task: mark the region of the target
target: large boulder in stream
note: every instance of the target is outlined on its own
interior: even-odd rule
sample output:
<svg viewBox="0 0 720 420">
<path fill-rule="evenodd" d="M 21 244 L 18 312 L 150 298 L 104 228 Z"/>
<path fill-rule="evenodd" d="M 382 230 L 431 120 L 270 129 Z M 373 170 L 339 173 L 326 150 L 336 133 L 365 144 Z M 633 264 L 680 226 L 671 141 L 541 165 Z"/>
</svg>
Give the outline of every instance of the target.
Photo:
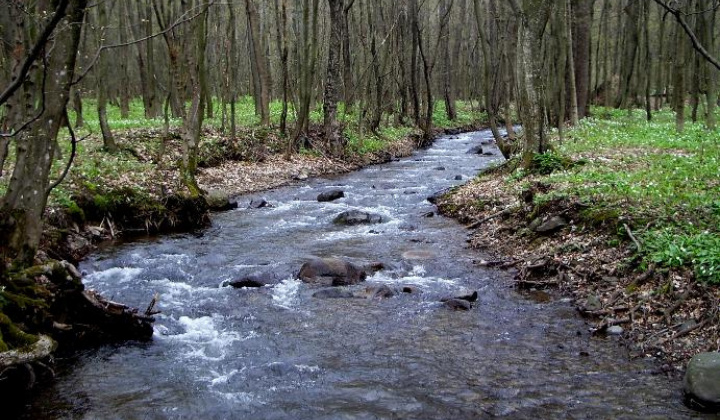
<svg viewBox="0 0 720 420">
<path fill-rule="evenodd" d="M 380 215 L 357 210 L 350 210 L 342 213 L 335 217 L 333 223 L 340 225 L 351 226 L 365 224 L 376 224 L 383 223 L 385 219 Z"/>
<path fill-rule="evenodd" d="M 691 359 L 688 365 L 684 380 L 684 392 L 687 403 L 693 408 L 708 412 L 716 412 L 720 411 L 720 353 L 716 352 L 699 353 Z"/>
<path fill-rule="evenodd" d="M 367 274 L 363 268 L 349 262 L 335 258 L 318 258 L 306 262 L 301 268 L 297 277 L 305 283 L 328 286 L 340 286 L 353 285 L 365 281 Z"/>
<path fill-rule="evenodd" d="M 344 191 L 339 189 L 333 189 L 328 191 L 323 192 L 318 195 L 317 200 L 319 202 L 330 202 L 345 197 Z"/>
</svg>

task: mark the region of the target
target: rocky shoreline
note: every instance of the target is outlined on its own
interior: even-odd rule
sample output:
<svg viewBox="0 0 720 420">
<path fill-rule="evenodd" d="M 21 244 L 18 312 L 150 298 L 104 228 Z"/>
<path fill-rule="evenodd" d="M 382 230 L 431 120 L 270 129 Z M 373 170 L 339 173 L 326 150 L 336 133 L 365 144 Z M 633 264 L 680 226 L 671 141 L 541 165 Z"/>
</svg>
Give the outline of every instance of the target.
<svg viewBox="0 0 720 420">
<path fill-rule="evenodd" d="M 651 266 L 645 272 L 639 269 L 632 232 L 629 226 L 597 212 L 590 212 L 582 203 L 564 198 L 536 204 L 533 199 L 534 194 L 550 192 L 554 186 L 537 181 L 529 185 L 511 178 L 497 170 L 490 170 L 466 185 L 455 189 L 436 199 L 440 213 L 456 219 L 469 227 L 469 246 L 492 255 L 492 259 L 475 261 L 478 265 L 510 270 L 515 274 L 514 287 L 531 293 L 541 291 L 569 299 L 591 326 L 591 333 L 598 336 L 613 336 L 628 347 L 632 357 L 652 357 L 659 361 L 659 372 L 678 379 L 684 374 L 689 360 L 697 354 L 716 354 L 720 345 L 720 330 L 716 321 L 720 298 L 717 288 L 696 281 L 691 272 L 684 270 L 664 270 Z M 624 243 L 616 244 L 617 229 L 623 229 L 628 238 Z M 715 389 L 715 403 L 720 402 L 720 390 Z M 711 368 L 718 376 L 720 362 Z"/>
</svg>

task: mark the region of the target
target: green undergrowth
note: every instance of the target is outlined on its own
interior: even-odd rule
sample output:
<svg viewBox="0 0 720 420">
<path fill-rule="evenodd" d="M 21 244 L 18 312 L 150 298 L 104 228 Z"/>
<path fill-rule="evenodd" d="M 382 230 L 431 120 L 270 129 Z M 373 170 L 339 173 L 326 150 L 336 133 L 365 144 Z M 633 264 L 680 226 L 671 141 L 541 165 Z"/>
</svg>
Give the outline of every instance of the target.
<svg viewBox="0 0 720 420">
<path fill-rule="evenodd" d="M 586 119 L 568 132 L 565 142 L 556 143 L 553 153 L 536 156 L 534 178 L 525 178 L 528 174 L 518 170 L 508 178 L 510 183 L 528 185 L 532 182 L 541 182 L 551 186 L 550 190 L 534 195 L 535 205 L 562 200 L 578 203 L 583 210 L 579 212 L 580 219 L 596 227 L 602 226 L 616 233 L 619 241 L 630 243 L 630 230 L 639 242 L 643 268 L 653 265 L 667 268 L 690 267 L 699 280 L 720 285 L 720 130 L 707 130 L 702 122 L 694 123 L 688 122 L 683 133 L 676 132 L 673 112 L 666 110 L 655 113 L 652 122 L 647 122 L 643 111 L 623 111 L 593 108 L 594 117 Z"/>
<path fill-rule="evenodd" d="M 95 100 L 86 98 L 83 102 L 84 127 L 75 129 L 79 141 L 73 165 L 65 180 L 53 190 L 49 198 L 50 221 L 70 220 L 78 224 L 114 213 L 112 209 L 140 208 L 148 221 L 155 221 L 161 218 L 161 209 L 147 208 L 146 204 L 183 191 L 175 170 L 182 157 L 179 133 L 181 123 L 180 119 L 170 119 L 170 138 L 163 139 L 163 118 L 145 119 L 142 99 L 131 100 L 128 117 L 123 118 L 118 107 L 112 104 L 107 107 L 108 122 L 120 150 L 116 153 L 109 153 L 103 149 Z M 280 135 L 279 125 L 282 105 L 278 100 L 271 103 L 271 127 L 261 126 L 251 97 L 241 97 L 236 104 L 237 139 L 230 139 L 227 120 L 223 131 L 221 106 L 216 100 L 213 105 L 213 118 L 207 118 L 199 147 L 198 163 L 201 168 L 216 166 L 226 161 L 262 161 L 270 155 L 284 153 L 287 148 L 287 139 Z M 339 105 L 338 115 L 348 146 L 348 154 L 350 158 L 379 153 L 392 149 L 394 143 L 420 132 L 416 127 L 395 123 L 396 117 L 391 114 L 384 115 L 379 129 L 374 134 L 359 125 L 359 106 L 346 110 L 344 104 Z M 434 120 L 437 127 L 442 129 L 478 126 L 484 123 L 486 117 L 468 102 L 457 101 L 457 121 L 448 121 L 444 107 L 440 102 L 435 108 Z M 63 173 L 71 153 L 68 130 L 63 130 L 58 140 L 61 152 L 55 158 L 50 179 L 55 180 Z M 322 105 L 318 104 L 311 112 L 311 129 L 316 137 L 321 134 L 318 124 L 322 123 Z M 319 143 L 315 137 L 307 145 L 303 144 L 301 152 L 317 155 L 321 153 L 309 146 Z M 0 195 L 5 193 L 9 176 L 3 176 L 0 180 Z M 288 125 L 291 132 L 295 114 L 291 106 L 288 117 Z M 14 148 L 10 147 L 8 162 L 14 162 Z M 74 123 L 77 116 L 70 112 L 70 121 Z M 117 191 L 127 196 L 117 198 Z"/>
</svg>

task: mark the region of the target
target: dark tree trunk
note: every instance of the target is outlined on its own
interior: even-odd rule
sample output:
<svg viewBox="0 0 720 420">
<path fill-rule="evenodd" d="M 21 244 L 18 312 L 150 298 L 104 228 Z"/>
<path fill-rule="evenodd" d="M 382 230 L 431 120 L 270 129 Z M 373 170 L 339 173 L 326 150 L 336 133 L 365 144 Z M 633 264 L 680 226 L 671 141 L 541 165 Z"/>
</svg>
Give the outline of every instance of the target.
<svg viewBox="0 0 720 420">
<path fill-rule="evenodd" d="M 70 1 L 66 11 L 66 18 L 56 30 L 53 45 L 53 53 L 49 55 L 48 62 L 37 71 L 46 71 L 47 77 L 43 83 L 36 85 L 35 89 L 44 89 L 54 95 L 43 95 L 36 91 L 36 97 L 44 99 L 44 111 L 39 118 L 28 126 L 26 130 L 16 136 L 17 145 L 14 169 L 4 196 L 0 201 L 0 257 L 13 259 L 21 265 L 31 264 L 40 241 L 43 223 L 42 217 L 50 190 L 49 185 L 49 175 L 58 133 L 66 118 L 72 80 L 75 73 L 75 66 L 82 25 L 87 2 L 83 0 Z M 38 14 L 53 14 L 53 9 L 37 10 Z M 37 8 L 50 7 L 46 2 Z M 32 109 L 31 114 L 38 110 Z"/>
</svg>

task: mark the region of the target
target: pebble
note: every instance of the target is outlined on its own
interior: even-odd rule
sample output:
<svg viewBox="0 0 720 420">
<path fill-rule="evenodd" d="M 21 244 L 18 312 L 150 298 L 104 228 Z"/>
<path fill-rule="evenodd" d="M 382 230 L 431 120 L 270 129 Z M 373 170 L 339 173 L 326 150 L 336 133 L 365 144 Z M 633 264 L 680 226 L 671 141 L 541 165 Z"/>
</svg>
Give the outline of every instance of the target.
<svg viewBox="0 0 720 420">
<path fill-rule="evenodd" d="M 625 330 L 621 327 L 617 325 L 613 326 L 612 326 L 607 329 L 607 334 L 610 335 L 622 335 L 624 331 Z"/>
</svg>

